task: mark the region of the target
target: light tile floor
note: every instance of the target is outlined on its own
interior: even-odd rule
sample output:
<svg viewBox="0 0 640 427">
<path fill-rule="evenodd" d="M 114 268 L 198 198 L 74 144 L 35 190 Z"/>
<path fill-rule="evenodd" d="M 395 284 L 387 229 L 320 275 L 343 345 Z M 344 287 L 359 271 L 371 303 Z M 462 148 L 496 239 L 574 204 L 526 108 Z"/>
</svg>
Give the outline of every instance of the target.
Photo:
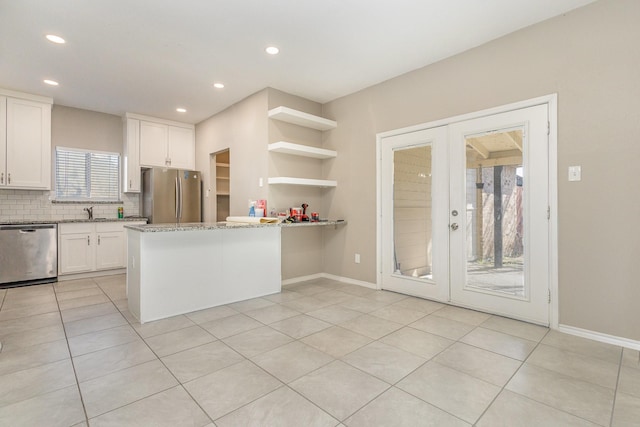
<svg viewBox="0 0 640 427">
<path fill-rule="evenodd" d="M 319 279 L 284 287 L 281 293 L 140 325 L 127 310 L 124 275 L 4 290 L 0 290 L 0 426 L 458 426 L 640 426 L 640 353 L 556 332 L 538 326 L 421 299 Z"/>
</svg>

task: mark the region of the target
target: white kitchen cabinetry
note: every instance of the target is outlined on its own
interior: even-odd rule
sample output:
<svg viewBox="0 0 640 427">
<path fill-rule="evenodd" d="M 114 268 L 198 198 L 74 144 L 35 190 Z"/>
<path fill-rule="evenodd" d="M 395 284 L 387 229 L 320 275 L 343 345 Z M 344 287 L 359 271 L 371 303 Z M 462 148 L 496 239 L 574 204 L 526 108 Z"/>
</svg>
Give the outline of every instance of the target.
<svg viewBox="0 0 640 427">
<path fill-rule="evenodd" d="M 42 97 L 1 90 L 0 95 L 0 188 L 25 189 L 46 190 L 50 189 L 51 173 L 51 99 Z M 23 94 L 25 98 L 17 97 Z"/>
<path fill-rule="evenodd" d="M 140 121 L 140 163 L 144 166 L 170 166 L 170 161 L 168 155 L 168 126 L 164 124 L 145 121 Z"/>
<path fill-rule="evenodd" d="M 333 129 L 337 127 L 337 123 L 331 120 L 296 110 L 287 107 L 281 106 L 268 111 L 269 118 L 321 131 Z M 278 141 L 268 145 L 268 152 L 306 157 L 322 160 L 335 158 L 337 155 L 337 151 L 283 141 Z M 269 177 L 268 182 L 271 185 L 298 185 L 324 188 L 337 186 L 337 181 L 331 180 L 308 178 L 279 176 L 277 177 Z"/>
<path fill-rule="evenodd" d="M 123 192 L 139 193 L 141 189 L 140 151 L 140 120 L 126 117 L 125 119 L 125 143 L 124 147 L 123 188 Z"/>
<path fill-rule="evenodd" d="M 126 268 L 126 237 L 124 225 L 143 224 L 145 222 L 99 222 L 97 223 L 65 223 L 59 224 L 59 275 L 91 272 L 105 270 Z"/>
<path fill-rule="evenodd" d="M 169 161 L 169 166 L 173 168 L 195 170 L 195 133 L 193 128 L 187 128 L 172 126 L 168 126 L 168 143 L 167 154 Z"/>
<path fill-rule="evenodd" d="M 192 170 L 195 168 L 195 129 L 193 125 L 157 120 L 152 120 L 148 119 L 139 119 L 139 140 L 140 154 L 139 161 L 141 166 L 146 167 L 167 167 Z M 126 117 L 133 117 L 131 114 Z"/>
</svg>

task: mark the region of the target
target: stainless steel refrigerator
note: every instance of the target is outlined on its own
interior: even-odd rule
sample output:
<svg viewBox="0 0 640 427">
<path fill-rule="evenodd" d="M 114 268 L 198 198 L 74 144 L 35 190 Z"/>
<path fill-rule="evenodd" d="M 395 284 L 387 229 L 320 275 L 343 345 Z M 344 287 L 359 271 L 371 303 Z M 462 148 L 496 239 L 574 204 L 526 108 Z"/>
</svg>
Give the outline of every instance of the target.
<svg viewBox="0 0 640 427">
<path fill-rule="evenodd" d="M 142 196 L 143 210 L 143 216 L 147 217 L 150 224 L 167 223 L 178 223 L 201 222 L 201 172 L 163 168 L 151 168 L 143 171 L 143 192 Z"/>
</svg>

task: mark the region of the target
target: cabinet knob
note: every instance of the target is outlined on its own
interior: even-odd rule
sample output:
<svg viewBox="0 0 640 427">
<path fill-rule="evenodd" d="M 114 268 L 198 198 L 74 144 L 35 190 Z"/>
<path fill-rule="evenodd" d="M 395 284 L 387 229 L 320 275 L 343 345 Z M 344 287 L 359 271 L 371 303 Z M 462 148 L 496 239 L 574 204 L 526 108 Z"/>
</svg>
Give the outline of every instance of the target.
<svg viewBox="0 0 640 427">
<path fill-rule="evenodd" d="M 7 178 L 7 183 L 10 184 L 11 182 L 11 175 L 9 172 Z"/>
<path fill-rule="evenodd" d="M 4 184 L 4 172 L 3 172 L 1 173 L 0 174 L 0 184 Z"/>
<path fill-rule="evenodd" d="M 132 181 L 130 178 L 129 183 L 129 188 L 133 187 L 132 186 Z"/>
<path fill-rule="evenodd" d="M 100 240 L 101 242 L 100 237 L 100 236 L 98 236 L 98 245 L 100 245 Z"/>
<path fill-rule="evenodd" d="M 87 243 L 89 247 L 90 245 L 90 236 L 87 236 Z"/>
</svg>

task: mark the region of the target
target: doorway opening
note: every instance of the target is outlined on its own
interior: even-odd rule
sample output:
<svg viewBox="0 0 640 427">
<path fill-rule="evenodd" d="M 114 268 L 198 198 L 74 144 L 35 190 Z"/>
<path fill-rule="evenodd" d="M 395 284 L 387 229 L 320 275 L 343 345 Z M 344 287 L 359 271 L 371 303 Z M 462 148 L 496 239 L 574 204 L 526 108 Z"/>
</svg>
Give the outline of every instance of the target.
<svg viewBox="0 0 640 427">
<path fill-rule="evenodd" d="M 230 170 L 231 166 L 229 149 L 210 154 L 210 187 L 213 191 L 213 197 L 210 196 L 210 207 L 214 221 L 220 222 L 225 220 L 230 214 L 231 180 Z"/>
<path fill-rule="evenodd" d="M 557 294 L 557 247 L 556 216 L 549 213 L 556 205 L 555 96 L 538 99 L 378 135 L 379 165 L 378 283 L 381 288 L 546 325 L 557 323 L 557 302 L 550 306 L 551 296 Z M 551 133 L 551 120 L 555 129 Z"/>
<path fill-rule="evenodd" d="M 522 150 L 523 144 L 523 129 L 518 129 L 492 133 L 487 135 L 471 136 L 466 138 L 466 192 L 467 286 L 524 297 L 524 181 L 524 174 Z"/>
</svg>

